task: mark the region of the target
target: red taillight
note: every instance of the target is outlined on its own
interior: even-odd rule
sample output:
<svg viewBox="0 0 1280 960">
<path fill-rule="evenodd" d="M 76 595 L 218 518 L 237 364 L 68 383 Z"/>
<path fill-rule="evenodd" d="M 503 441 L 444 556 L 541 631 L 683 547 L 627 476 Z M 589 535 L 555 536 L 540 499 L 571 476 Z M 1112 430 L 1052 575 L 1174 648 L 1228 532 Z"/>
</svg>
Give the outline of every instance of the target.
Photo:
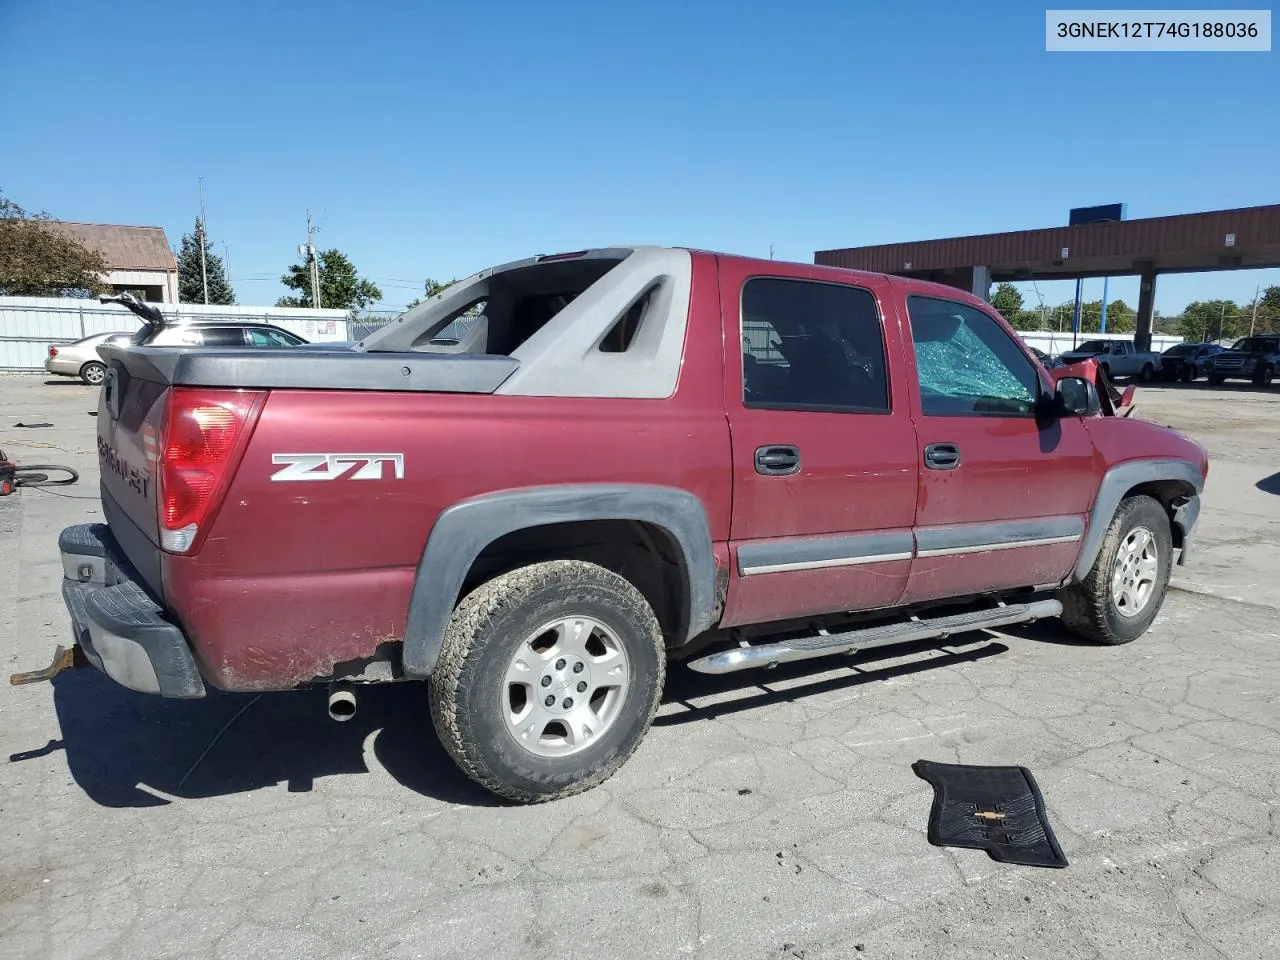
<svg viewBox="0 0 1280 960">
<path fill-rule="evenodd" d="M 168 398 L 160 444 L 158 476 L 158 504 L 161 546 L 168 551 L 181 553 L 190 551 L 202 530 L 207 529 L 220 503 L 265 399 L 264 392 L 231 390 L 174 388 Z"/>
<path fill-rule="evenodd" d="M 54 346 L 50 346 L 48 352 L 49 357 L 52 358 L 56 357 L 58 354 L 58 349 Z"/>
</svg>

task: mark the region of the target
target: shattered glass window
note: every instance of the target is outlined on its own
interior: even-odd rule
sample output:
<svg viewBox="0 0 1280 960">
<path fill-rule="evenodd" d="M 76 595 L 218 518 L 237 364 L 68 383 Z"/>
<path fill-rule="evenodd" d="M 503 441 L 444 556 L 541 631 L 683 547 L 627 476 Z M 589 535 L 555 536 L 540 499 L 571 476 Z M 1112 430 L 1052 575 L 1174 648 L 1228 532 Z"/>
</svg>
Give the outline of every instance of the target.
<svg viewBox="0 0 1280 960">
<path fill-rule="evenodd" d="M 1039 377 L 1030 361 L 1007 333 L 985 312 L 961 303 L 914 296 L 908 299 L 923 413 L 936 416 L 979 415 L 1032 416 L 1040 390 Z"/>
</svg>

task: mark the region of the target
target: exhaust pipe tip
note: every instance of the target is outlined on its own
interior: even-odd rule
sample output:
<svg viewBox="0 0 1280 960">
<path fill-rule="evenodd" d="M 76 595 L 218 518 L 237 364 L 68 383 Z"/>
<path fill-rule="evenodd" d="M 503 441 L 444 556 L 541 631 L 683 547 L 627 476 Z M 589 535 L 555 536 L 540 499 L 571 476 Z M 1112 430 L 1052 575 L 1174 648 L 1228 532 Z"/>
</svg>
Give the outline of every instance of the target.
<svg viewBox="0 0 1280 960">
<path fill-rule="evenodd" d="M 348 685 L 331 685 L 328 698 L 328 713 L 330 718 L 336 722 L 344 722 L 353 718 L 357 711 L 357 704 L 354 690 Z"/>
</svg>

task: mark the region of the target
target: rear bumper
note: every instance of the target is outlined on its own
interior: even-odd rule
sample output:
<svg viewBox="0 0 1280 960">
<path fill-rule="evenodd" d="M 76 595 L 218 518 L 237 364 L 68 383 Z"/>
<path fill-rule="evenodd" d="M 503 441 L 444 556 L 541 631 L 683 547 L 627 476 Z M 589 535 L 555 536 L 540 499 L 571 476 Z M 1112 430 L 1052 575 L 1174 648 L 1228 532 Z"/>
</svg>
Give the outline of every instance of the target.
<svg viewBox="0 0 1280 960">
<path fill-rule="evenodd" d="M 78 376 L 83 362 L 61 359 L 51 358 L 47 358 L 44 363 L 45 370 L 51 374 L 67 376 Z"/>
<path fill-rule="evenodd" d="M 164 617 L 163 609 L 140 584 L 138 577 L 119 549 L 105 524 L 83 524 L 65 528 L 58 538 L 64 573 L 62 592 L 71 619 L 74 639 L 94 666 L 128 689 L 173 698 L 197 698 L 205 696 L 205 685 L 189 644 L 180 629 Z"/>
</svg>

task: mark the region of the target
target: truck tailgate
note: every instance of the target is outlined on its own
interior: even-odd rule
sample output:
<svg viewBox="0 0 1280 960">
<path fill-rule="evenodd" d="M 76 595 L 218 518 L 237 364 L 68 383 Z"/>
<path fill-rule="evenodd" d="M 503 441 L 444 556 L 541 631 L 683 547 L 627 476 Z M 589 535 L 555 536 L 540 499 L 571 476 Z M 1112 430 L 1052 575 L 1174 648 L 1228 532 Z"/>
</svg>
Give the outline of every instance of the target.
<svg viewBox="0 0 1280 960">
<path fill-rule="evenodd" d="M 104 515 L 120 547 L 154 594 L 159 598 L 162 589 L 159 560 L 159 532 L 157 506 L 157 455 L 167 384 L 131 375 L 122 364 L 112 363 L 99 393 L 97 424 L 97 448 L 101 479 L 101 495 Z"/>
<path fill-rule="evenodd" d="M 98 350 L 109 367 L 99 397 L 97 442 L 104 516 L 118 544 L 157 599 L 164 599 L 161 566 L 162 549 L 171 533 L 161 528 L 158 504 L 164 495 L 160 468 L 166 442 L 167 409 L 175 391 L 216 391 L 230 396 L 242 391 L 264 394 L 273 389 L 298 389 L 393 392 L 492 393 L 520 364 L 506 356 L 376 353 L 301 349 L 145 347 L 109 345 Z"/>
</svg>

